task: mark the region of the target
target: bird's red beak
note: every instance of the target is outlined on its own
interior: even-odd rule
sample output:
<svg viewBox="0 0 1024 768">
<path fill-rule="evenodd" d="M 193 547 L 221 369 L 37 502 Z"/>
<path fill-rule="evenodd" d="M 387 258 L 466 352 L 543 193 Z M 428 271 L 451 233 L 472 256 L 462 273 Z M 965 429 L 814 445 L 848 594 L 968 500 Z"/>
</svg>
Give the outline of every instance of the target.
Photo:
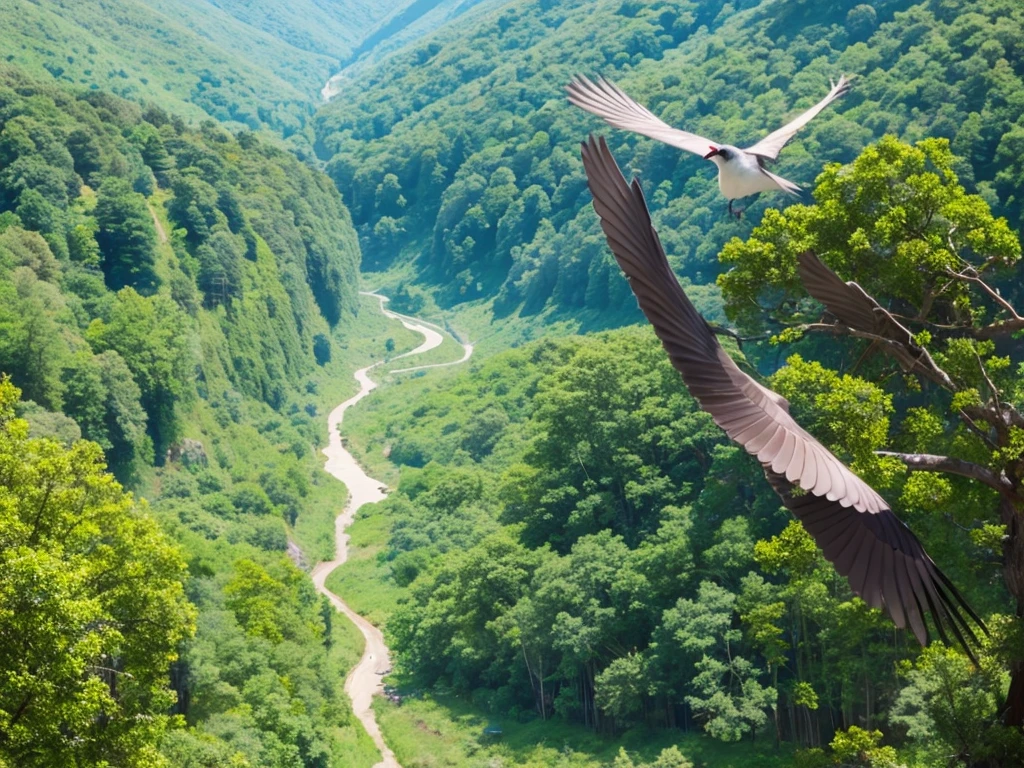
<svg viewBox="0 0 1024 768">
<path fill-rule="evenodd" d="M 710 152 L 703 156 L 706 160 L 720 153 L 721 151 L 720 149 L 713 146 L 710 147 Z"/>
</svg>

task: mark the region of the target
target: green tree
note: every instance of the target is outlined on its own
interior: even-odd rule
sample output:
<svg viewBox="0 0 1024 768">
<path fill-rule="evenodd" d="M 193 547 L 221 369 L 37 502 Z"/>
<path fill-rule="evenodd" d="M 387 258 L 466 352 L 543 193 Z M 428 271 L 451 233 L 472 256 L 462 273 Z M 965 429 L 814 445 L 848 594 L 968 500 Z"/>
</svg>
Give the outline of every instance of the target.
<svg viewBox="0 0 1024 768">
<path fill-rule="evenodd" d="M 184 560 L 152 521 L 102 468 L 102 454 L 95 444 L 82 440 L 69 449 L 49 440 L 29 439 L 27 423 L 12 416 L 18 391 L 6 380 L 0 382 L 0 522 L 5 544 L 0 549 L 0 714 L 0 758 L 26 767 L 62 764 L 147 766 L 162 765 L 155 746 L 172 719 L 166 713 L 176 697 L 168 688 L 168 665 L 176 658 L 179 644 L 193 633 L 194 611 L 183 594 Z"/>
<path fill-rule="evenodd" d="M 115 351 L 127 365 L 141 393 L 141 403 L 148 417 L 148 426 L 158 462 L 178 435 L 179 423 L 176 408 L 178 402 L 191 396 L 191 378 L 195 367 L 189 334 L 182 330 L 189 328 L 184 313 L 166 296 L 143 297 L 129 287 L 119 291 L 108 321 L 94 320 L 87 330 L 87 337 L 96 352 Z"/>
<path fill-rule="evenodd" d="M 786 341 L 811 333 L 839 337 L 829 353 L 836 365 L 875 353 L 868 375 L 902 384 L 907 396 L 916 396 L 926 380 L 939 390 L 924 407 L 908 409 L 896 427 L 901 453 L 879 452 L 888 440 L 891 404 L 879 388 L 798 360 L 774 378 L 796 409 L 811 405 L 823 418 L 811 428 L 827 443 L 854 459 L 854 467 L 882 488 L 894 490 L 899 505 L 912 511 L 950 513 L 962 524 L 1007 524 L 1005 581 L 1014 600 L 1024 606 L 1024 551 L 1016 541 L 1024 516 L 1024 507 L 1011 489 L 1021 481 L 1024 467 L 1018 460 L 1024 440 L 1024 393 L 1007 357 L 998 355 L 993 342 L 1024 329 L 1024 320 L 992 284 L 1021 258 L 1021 245 L 1004 219 L 995 219 L 982 197 L 967 194 L 954 172 L 956 161 L 946 140 L 930 139 L 911 146 L 887 137 L 864 151 L 848 168 L 830 164 L 818 180 L 814 205 L 790 207 L 785 213 L 769 212 L 747 241 L 731 240 L 720 257 L 733 268 L 720 278 L 727 312 L 747 330 L 769 325 Z M 853 278 L 883 306 L 895 307 L 914 339 L 880 342 L 877 327 L 864 327 L 858 318 L 825 315 L 806 295 L 797 271 L 797 254 L 811 248 L 844 279 Z M 1018 725 L 1024 724 L 1024 661 L 1023 657 L 1009 664 L 1015 681 L 1003 710 L 1007 719 Z M 918 516 L 923 526 L 948 542 L 957 536 L 933 518 Z M 971 489 L 956 497 L 952 483 Z M 959 475 L 975 481 L 973 486 L 951 478 Z M 934 475 L 903 477 L 906 470 Z M 804 348 L 815 349 L 812 338 L 805 339 Z"/>
<path fill-rule="evenodd" d="M 100 187 L 94 212 L 98 228 L 96 239 L 102 254 L 102 265 L 109 287 L 115 290 L 130 286 L 145 296 L 155 291 L 159 281 L 155 269 L 156 232 L 144 197 L 133 191 L 126 180 L 110 177 Z"/>
<path fill-rule="evenodd" d="M 64 383 L 61 378 L 61 370 L 67 351 L 66 341 L 58 330 L 60 319 L 66 319 L 66 309 L 63 298 L 55 286 L 37 279 L 36 274 L 28 267 L 19 267 L 6 275 L 0 272 L 0 372 L 8 374 L 24 390 L 26 397 L 52 410 L 59 410 L 63 403 Z"/>
</svg>

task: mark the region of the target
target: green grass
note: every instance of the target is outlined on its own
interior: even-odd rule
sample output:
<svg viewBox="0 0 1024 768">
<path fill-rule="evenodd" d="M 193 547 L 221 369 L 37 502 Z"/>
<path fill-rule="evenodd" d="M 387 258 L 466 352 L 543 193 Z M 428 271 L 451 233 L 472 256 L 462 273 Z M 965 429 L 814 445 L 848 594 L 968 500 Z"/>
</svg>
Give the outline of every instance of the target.
<svg viewBox="0 0 1024 768">
<path fill-rule="evenodd" d="M 385 627 L 388 618 L 396 609 L 403 590 L 390 582 L 388 568 L 377 561 L 377 556 L 385 547 L 391 528 L 391 521 L 383 510 L 377 505 L 371 505 L 363 508 L 348 531 L 350 535 L 348 561 L 329 576 L 326 583 L 327 588 L 342 598 L 354 610 L 378 626 Z"/>
<path fill-rule="evenodd" d="M 451 698 L 426 696 L 418 699 L 405 699 L 400 707 L 381 699 L 375 701 L 375 711 L 387 742 L 404 768 L 478 768 L 482 766 L 500 766 L 596 768 L 610 766 L 622 747 L 635 762 L 653 761 L 663 749 L 674 745 L 697 766 L 712 766 L 716 768 L 781 768 L 792 764 L 791 750 L 775 751 L 769 736 L 757 742 L 723 743 L 701 735 L 679 731 L 638 729 L 604 737 L 580 726 L 567 724 L 557 719 L 546 721 L 534 720 L 524 723 L 502 718 L 493 718 L 463 701 Z M 501 726 L 504 735 L 496 742 L 490 744 L 482 734 L 483 727 L 492 722 Z"/>
<path fill-rule="evenodd" d="M 424 353 L 391 361 L 384 368 L 383 375 L 388 375 L 390 371 L 425 365 L 432 365 L 440 363 L 449 363 L 460 360 L 464 354 L 463 347 L 447 333 L 443 333 L 443 340 L 441 345 Z M 407 377 L 414 375 L 413 372 L 396 374 L 396 376 Z M 423 337 L 419 336 L 421 343 Z"/>
<path fill-rule="evenodd" d="M 331 677 L 344 701 L 349 702 L 343 691 L 344 682 L 347 673 L 357 662 L 362 655 L 365 643 L 361 633 L 353 624 L 338 613 L 332 623 L 332 646 L 329 659 Z M 371 768 L 380 758 L 380 754 L 362 725 L 349 710 L 347 723 L 335 729 L 336 742 L 344 758 L 337 768 Z"/>
<path fill-rule="evenodd" d="M 446 367 L 408 374 L 399 374 L 387 380 L 386 385 L 375 391 L 355 409 L 346 416 L 345 431 L 347 447 L 369 474 L 393 488 L 397 486 L 399 479 L 399 468 L 384 455 L 393 440 L 384 432 L 384 427 L 389 421 L 388 416 L 393 409 L 401 409 L 405 404 L 419 400 L 427 391 L 443 388 L 446 380 L 464 373 L 475 360 L 475 356 L 464 365 Z"/>
<path fill-rule="evenodd" d="M 321 472 L 314 476 L 317 484 L 313 486 L 299 515 L 292 530 L 292 537 L 303 553 L 306 567 L 310 567 L 317 562 L 333 559 L 335 551 L 334 528 L 334 520 L 343 508 L 348 496 L 346 487 L 325 472 Z"/>
</svg>

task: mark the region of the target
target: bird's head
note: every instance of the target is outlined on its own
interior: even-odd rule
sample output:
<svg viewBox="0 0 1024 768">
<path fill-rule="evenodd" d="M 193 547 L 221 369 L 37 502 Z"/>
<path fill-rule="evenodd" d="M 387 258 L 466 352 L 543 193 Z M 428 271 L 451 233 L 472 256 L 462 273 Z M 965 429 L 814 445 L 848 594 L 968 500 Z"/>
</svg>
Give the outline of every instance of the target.
<svg viewBox="0 0 1024 768">
<path fill-rule="evenodd" d="M 709 147 L 710 151 L 704 155 L 704 159 L 713 161 L 717 164 L 720 162 L 727 162 L 734 156 L 735 148 L 724 145 L 718 147 L 714 146 Z"/>
</svg>

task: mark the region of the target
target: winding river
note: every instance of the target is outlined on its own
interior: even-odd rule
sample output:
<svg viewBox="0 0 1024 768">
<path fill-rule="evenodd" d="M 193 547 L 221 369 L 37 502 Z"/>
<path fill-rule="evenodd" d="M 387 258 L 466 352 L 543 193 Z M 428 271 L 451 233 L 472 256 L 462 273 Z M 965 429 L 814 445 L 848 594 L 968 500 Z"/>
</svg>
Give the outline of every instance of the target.
<svg viewBox="0 0 1024 768">
<path fill-rule="evenodd" d="M 394 755 L 385 743 L 371 706 L 373 696 L 382 690 L 382 676 L 390 667 L 389 655 L 381 631 L 366 619 L 355 612 L 340 598 L 326 588 L 325 582 L 330 573 L 346 561 L 348 552 L 347 527 L 353 522 L 356 512 L 365 504 L 377 502 L 385 498 L 386 489 L 382 482 L 367 475 L 342 443 L 340 428 L 346 410 L 368 395 L 378 385 L 367 374 L 385 361 L 379 361 L 355 372 L 354 376 L 360 386 L 359 392 L 333 409 L 328 417 L 329 445 L 322 450 L 326 457 L 325 470 L 347 486 L 349 494 L 348 502 L 335 523 L 336 554 L 334 560 L 318 563 L 312 570 L 311 577 L 318 591 L 325 595 L 333 605 L 356 625 L 365 638 L 364 654 L 345 680 L 345 690 L 351 699 L 355 715 L 362 723 L 382 754 L 382 760 L 373 768 L 401 768 Z M 396 313 L 385 308 L 386 297 L 372 292 L 360 292 L 378 299 L 380 311 L 386 316 L 399 321 L 408 329 L 424 335 L 424 342 L 414 349 L 391 360 L 422 354 L 439 346 L 443 341 L 441 329 L 432 323 Z M 391 372 L 398 373 L 459 364 L 469 359 L 473 350 L 472 344 L 463 344 L 463 358 L 452 362 L 403 368 Z"/>
</svg>

